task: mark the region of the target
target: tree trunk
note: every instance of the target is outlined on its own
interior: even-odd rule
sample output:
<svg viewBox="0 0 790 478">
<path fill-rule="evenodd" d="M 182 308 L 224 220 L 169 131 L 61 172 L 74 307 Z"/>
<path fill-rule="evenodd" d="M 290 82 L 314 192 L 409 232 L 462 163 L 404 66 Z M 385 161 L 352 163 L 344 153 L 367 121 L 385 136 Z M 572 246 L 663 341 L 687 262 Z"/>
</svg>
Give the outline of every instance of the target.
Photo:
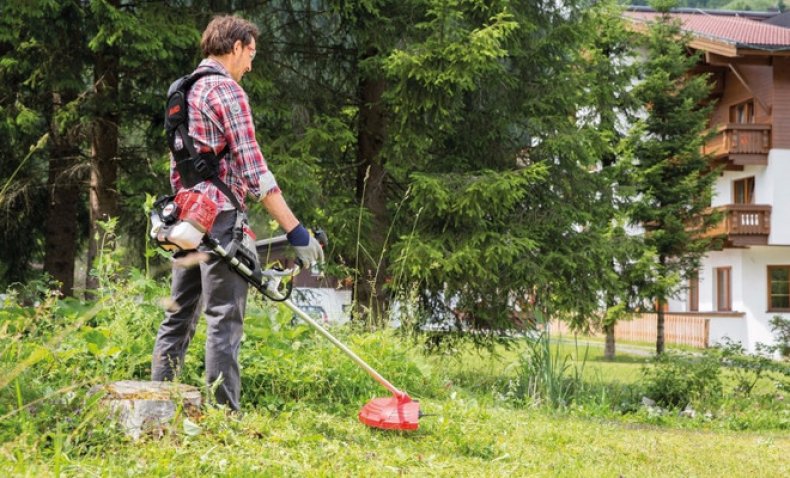
<svg viewBox="0 0 790 478">
<path fill-rule="evenodd" d="M 660 296 L 656 298 L 657 316 L 657 328 L 656 351 L 657 355 L 663 354 L 665 349 L 665 324 L 664 305 L 666 301 L 664 297 Z M 659 259 L 660 269 L 662 272 L 666 270 L 665 266 L 666 264 L 666 257 L 660 254 Z"/>
<path fill-rule="evenodd" d="M 615 337 L 614 333 L 615 329 L 615 324 L 611 324 L 607 325 L 604 325 L 603 329 L 605 333 L 605 360 L 614 360 L 615 356 Z"/>
<path fill-rule="evenodd" d="M 664 304 L 665 302 L 663 298 L 657 298 L 657 330 L 656 351 L 657 355 L 663 354 L 665 350 L 665 321 Z"/>
<path fill-rule="evenodd" d="M 95 78 L 97 114 L 93 127 L 90 190 L 90 234 L 87 266 L 91 269 L 98 254 L 100 229 L 97 222 L 118 215 L 118 198 L 116 186 L 118 171 L 118 113 L 117 109 L 118 93 L 118 55 L 106 53 L 99 53 L 96 58 Z M 93 290 L 98 286 L 97 278 L 88 273 L 86 280 L 86 290 Z"/>
<path fill-rule="evenodd" d="M 386 261 L 378 262 L 385 245 L 386 233 L 389 227 L 385 182 L 387 175 L 383 160 L 380 156 L 386 136 L 386 115 L 382 99 L 387 84 L 383 78 L 366 78 L 360 79 L 359 90 L 360 106 L 358 132 L 357 165 L 357 197 L 361 205 L 371 213 L 373 222 L 370 236 L 367 237 L 369 246 L 367 254 L 360 256 L 358 262 L 359 276 L 355 282 L 354 292 L 357 311 L 371 323 L 378 323 L 387 308 L 388 300 L 383 288 L 387 266 Z M 373 56 L 377 52 L 368 50 L 366 56 Z"/>
<path fill-rule="evenodd" d="M 53 91 L 52 98 L 53 109 L 50 130 L 51 149 L 47 183 L 47 204 L 45 230 L 45 248 L 44 271 L 60 283 L 60 291 L 63 295 L 72 296 L 74 285 L 74 268 L 78 235 L 77 208 L 80 198 L 80 187 L 75 171 L 79 158 L 79 148 L 67 132 L 63 135 L 55 123 L 55 117 L 63 101 L 69 102 L 77 95 L 64 97 Z"/>
</svg>

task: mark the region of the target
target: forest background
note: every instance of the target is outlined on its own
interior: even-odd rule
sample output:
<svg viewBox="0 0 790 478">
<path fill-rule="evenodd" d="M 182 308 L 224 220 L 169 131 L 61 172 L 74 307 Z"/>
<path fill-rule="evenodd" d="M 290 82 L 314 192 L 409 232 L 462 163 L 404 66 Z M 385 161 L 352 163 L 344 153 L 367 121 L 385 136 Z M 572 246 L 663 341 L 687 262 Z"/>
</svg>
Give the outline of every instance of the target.
<svg viewBox="0 0 790 478">
<path fill-rule="evenodd" d="M 213 1 L 38 0 L 4 2 L 0 10 L 0 143 L 5 146 L 0 169 L 0 287 L 44 282 L 69 295 L 88 295 L 98 286 L 91 270 L 100 247 L 107 247 L 104 229 L 110 224 L 126 264 L 156 278 L 167 275 L 166 261 L 146 244 L 147 214 L 152 198 L 168 191 L 168 162 L 163 129 L 164 92 L 173 80 L 192 71 L 199 61 L 199 34 L 213 15 L 229 11 L 252 19 L 261 30 L 254 68 L 242 81 L 251 102 L 260 145 L 290 204 L 304 222 L 329 231 L 328 272 L 352 283 L 358 316 L 379 324 L 394 296 L 412 296 L 428 316 L 451 308 L 456 317 L 471 317 L 480 329 L 495 330 L 512 326 L 512 310 L 535 307 L 586 325 L 604 303 L 614 311 L 635 308 L 669 292 L 686 270 L 659 277 L 651 269 L 662 252 L 625 232 L 630 223 L 644 223 L 625 201 L 648 188 L 634 159 L 643 130 L 629 130 L 648 99 L 631 88 L 641 74 L 634 39 L 620 17 L 621 7 L 609 1 L 528 2 L 456 0 L 260 1 Z M 253 207 L 253 223 L 260 238 L 277 233 L 258 207 Z M 667 53 L 681 66 L 689 59 L 682 48 Z M 705 120 L 685 129 L 696 134 Z"/>
</svg>

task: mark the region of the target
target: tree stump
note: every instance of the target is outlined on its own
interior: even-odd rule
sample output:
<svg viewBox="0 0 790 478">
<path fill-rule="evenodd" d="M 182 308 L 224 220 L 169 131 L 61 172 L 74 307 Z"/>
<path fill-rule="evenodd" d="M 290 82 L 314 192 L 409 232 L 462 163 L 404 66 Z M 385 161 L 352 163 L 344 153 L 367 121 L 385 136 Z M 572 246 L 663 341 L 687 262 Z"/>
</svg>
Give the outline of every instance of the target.
<svg viewBox="0 0 790 478">
<path fill-rule="evenodd" d="M 199 418 L 202 399 L 200 391 L 197 387 L 170 382 L 140 381 L 127 380 L 92 387 L 91 394 L 103 391 L 107 394 L 102 398 L 102 402 L 116 417 L 119 424 L 127 434 L 135 440 L 145 433 L 160 437 L 169 428 L 172 421 L 180 404 L 185 415 L 191 418 Z"/>
</svg>

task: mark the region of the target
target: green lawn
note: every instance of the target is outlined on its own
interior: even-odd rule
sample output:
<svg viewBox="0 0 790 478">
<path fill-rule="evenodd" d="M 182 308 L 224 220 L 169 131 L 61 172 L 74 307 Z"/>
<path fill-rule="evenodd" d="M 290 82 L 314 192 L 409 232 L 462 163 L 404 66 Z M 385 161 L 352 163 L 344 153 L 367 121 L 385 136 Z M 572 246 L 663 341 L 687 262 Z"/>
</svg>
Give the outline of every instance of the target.
<svg viewBox="0 0 790 478">
<path fill-rule="evenodd" d="M 58 468 L 64 476 L 473 476 L 627 476 L 646 477 L 743 476 L 778 477 L 789 476 L 790 437 L 778 433 L 708 432 L 667 429 L 554 415 L 536 410 L 513 409 L 457 398 L 439 402 L 425 401 L 424 410 L 437 415 L 423 418 L 419 430 L 411 433 L 385 432 L 366 428 L 353 418 L 354 410 L 332 415 L 308 409 L 283 414 L 249 413 L 238 419 L 228 419 L 216 412 L 202 421 L 203 432 L 192 437 L 181 434 L 135 443 L 107 443 L 98 455 L 37 457 L 28 446 L 20 446 L 25 438 L 3 445 L 0 467 L 15 476 L 51 476 Z"/>
<path fill-rule="evenodd" d="M 640 408 L 624 413 L 592 398 L 556 412 L 546 406 L 509 400 L 504 392 L 517 375 L 526 344 L 516 340 L 511 348 L 479 353 L 464 345 L 447 355 L 423 356 L 414 343 L 387 333 L 367 334 L 339 331 L 340 337 L 395 383 L 420 400 L 426 416 L 415 433 L 372 430 L 357 421 L 356 414 L 371 394 L 386 395 L 385 390 L 372 388 L 369 378 L 335 349 L 303 328 L 266 329 L 263 323 L 250 322 L 243 351 L 244 375 L 260 377 L 260 390 L 245 389 L 248 398 L 258 392 L 261 405 L 248 405 L 241 416 L 227 416 L 224 411 L 208 408 L 195 428 L 177 418 L 163 438 L 148 436 L 133 443 L 105 419 L 53 403 L 6 417 L 7 423 L 0 422 L 4 440 L 0 445 L 1 476 L 184 476 L 438 476 L 741 477 L 790 477 L 790 435 L 776 423 L 790 415 L 790 408 L 749 402 L 741 416 L 737 410 L 709 420 L 679 418 L 676 410 L 654 418 Z M 608 390 L 608 384 L 638 384 L 646 357 L 620 354 L 614 363 L 603 360 L 601 348 L 562 343 L 551 346 L 572 370 L 583 371 L 584 382 Z M 30 368 L 21 378 L 21 389 L 46 388 L 43 382 L 77 370 L 69 362 L 53 358 Z M 192 383 L 200 383 L 199 353 L 203 338 L 199 328 L 186 375 Z M 76 352 L 82 342 L 66 342 L 64 356 L 86 367 L 98 359 L 117 366 L 115 359 L 87 358 Z M 150 345 L 142 345 L 135 360 L 146 364 Z M 6 387 L 4 400 L 15 401 L 13 387 Z M 736 431 L 740 427 L 765 431 Z M 109 334 L 110 341 L 122 335 Z"/>
</svg>

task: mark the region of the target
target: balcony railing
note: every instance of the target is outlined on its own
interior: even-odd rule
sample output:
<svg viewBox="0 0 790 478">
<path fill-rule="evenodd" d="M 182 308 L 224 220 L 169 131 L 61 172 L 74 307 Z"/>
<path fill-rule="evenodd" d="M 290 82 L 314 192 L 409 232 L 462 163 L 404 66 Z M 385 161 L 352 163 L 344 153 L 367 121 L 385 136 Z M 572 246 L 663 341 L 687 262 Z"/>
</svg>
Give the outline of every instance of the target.
<svg viewBox="0 0 790 478">
<path fill-rule="evenodd" d="M 727 166 L 734 166 L 739 168 L 745 165 L 766 165 L 769 151 L 771 147 L 771 124 L 748 124 L 730 123 L 718 129 L 715 136 L 703 147 L 703 152 L 712 155 L 716 160 L 726 162 Z"/>
<path fill-rule="evenodd" d="M 752 245 L 767 245 L 771 229 L 770 225 L 771 205 L 742 204 L 732 204 L 717 208 L 725 213 L 721 223 L 706 233 L 706 237 L 726 235 L 725 247 L 744 247 Z"/>
</svg>

